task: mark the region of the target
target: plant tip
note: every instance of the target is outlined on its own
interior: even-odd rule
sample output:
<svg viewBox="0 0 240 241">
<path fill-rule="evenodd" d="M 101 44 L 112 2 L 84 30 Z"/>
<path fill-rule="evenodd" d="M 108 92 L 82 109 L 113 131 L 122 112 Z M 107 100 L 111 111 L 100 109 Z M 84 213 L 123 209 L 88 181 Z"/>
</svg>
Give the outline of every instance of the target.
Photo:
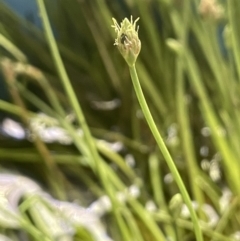
<svg viewBox="0 0 240 241">
<path fill-rule="evenodd" d="M 136 24 L 139 19 L 138 17 L 135 21 L 133 21 L 133 17 L 131 15 L 130 21 L 128 18 L 124 18 L 120 24 L 120 26 L 116 20 L 117 19 L 112 18 L 113 22 L 112 26 L 117 34 L 117 36 L 114 43 L 118 48 L 120 52 L 128 64 L 129 66 L 133 66 L 135 63 L 138 56 L 140 52 L 141 46 L 141 42 L 139 39 L 138 34 L 139 26 L 136 26 Z"/>
</svg>

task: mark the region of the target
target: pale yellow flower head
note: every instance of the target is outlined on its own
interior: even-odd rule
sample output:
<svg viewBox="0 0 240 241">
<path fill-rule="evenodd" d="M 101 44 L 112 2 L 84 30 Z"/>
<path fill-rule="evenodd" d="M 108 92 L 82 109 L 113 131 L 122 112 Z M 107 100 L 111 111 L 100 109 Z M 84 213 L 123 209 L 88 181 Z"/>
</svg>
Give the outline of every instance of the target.
<svg viewBox="0 0 240 241">
<path fill-rule="evenodd" d="M 209 19 L 217 20 L 222 18 L 224 14 L 224 10 L 222 6 L 217 2 L 219 1 L 213 0 L 201 0 L 199 5 L 198 10 L 202 17 Z"/>
<path fill-rule="evenodd" d="M 119 25 L 115 19 L 113 17 L 113 22 L 114 24 L 112 26 L 117 34 L 114 45 L 116 45 L 129 66 L 133 66 L 135 63 L 138 56 L 140 52 L 141 46 L 141 42 L 138 37 L 138 32 L 139 26 L 136 26 L 136 22 L 140 19 L 138 17 L 133 23 L 132 15 L 130 21 L 126 17 Z"/>
</svg>

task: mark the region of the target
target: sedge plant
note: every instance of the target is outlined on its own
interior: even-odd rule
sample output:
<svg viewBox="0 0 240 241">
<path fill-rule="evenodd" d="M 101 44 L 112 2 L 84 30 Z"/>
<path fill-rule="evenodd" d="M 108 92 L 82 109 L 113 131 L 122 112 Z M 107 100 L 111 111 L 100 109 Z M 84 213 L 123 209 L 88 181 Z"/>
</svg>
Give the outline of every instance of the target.
<svg viewBox="0 0 240 241">
<path fill-rule="evenodd" d="M 141 42 L 138 36 L 138 32 L 139 26 L 135 25 L 139 19 L 138 17 L 134 22 L 132 17 L 132 15 L 130 20 L 126 18 L 119 25 L 117 21 L 113 17 L 113 27 L 117 35 L 114 45 L 116 45 L 121 54 L 127 63 L 129 68 L 130 74 L 136 95 L 145 118 L 161 152 L 178 186 L 181 193 L 183 199 L 189 210 L 193 224 L 197 241 L 202 241 L 203 239 L 202 233 L 197 216 L 192 205 L 189 195 L 173 160 L 168 150 L 158 129 L 152 116 L 142 90 L 138 77 L 135 65 L 136 61 L 141 49 Z"/>
</svg>

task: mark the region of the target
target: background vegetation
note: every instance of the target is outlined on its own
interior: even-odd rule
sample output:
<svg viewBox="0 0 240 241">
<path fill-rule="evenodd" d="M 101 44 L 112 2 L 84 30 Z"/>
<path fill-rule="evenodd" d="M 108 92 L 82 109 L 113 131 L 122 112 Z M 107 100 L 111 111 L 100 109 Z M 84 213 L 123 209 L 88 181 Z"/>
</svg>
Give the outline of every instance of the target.
<svg viewBox="0 0 240 241">
<path fill-rule="evenodd" d="M 75 0 L 45 1 L 46 15 L 43 1 L 38 0 L 39 15 L 46 25 L 38 27 L 31 23 L 31 15 L 27 21 L 13 12 L 0 0 L 0 61 L 1 65 L 0 92 L 0 104 L 2 124 L 0 136 L 1 186 L 0 219 L 1 240 L 135 240 L 139 241 L 166 240 L 196 240 L 192 223 L 175 182 L 152 136 L 143 116 L 134 93 L 127 65 L 113 44 L 115 36 L 111 18 L 121 21 L 125 17 L 139 17 L 139 37 L 143 45 L 136 66 L 142 87 L 153 116 L 185 184 L 197 212 L 204 240 L 240 240 L 240 234 L 240 79 L 240 32 L 239 28 L 240 4 L 238 0 L 225 1 L 201 0 L 183 1 L 175 0 L 109 1 L 105 0 L 79 1 Z M 7 116 L 23 124 L 25 138 L 20 140 L 9 136 L 3 128 Z M 78 213 L 80 207 L 91 207 L 91 216 Z M 20 174 L 29 177 L 41 185 L 42 189 L 35 183 L 29 179 L 18 179 Z M 105 194 L 113 204 L 102 201 Z M 77 211 L 73 212 L 72 202 L 77 204 Z M 101 235 L 94 233 L 100 224 Z M 43 189 L 56 199 L 46 197 Z M 57 200 L 64 200 L 65 210 Z M 74 214 L 83 219 L 75 221 Z M 48 28 L 48 17 L 52 28 Z"/>
</svg>

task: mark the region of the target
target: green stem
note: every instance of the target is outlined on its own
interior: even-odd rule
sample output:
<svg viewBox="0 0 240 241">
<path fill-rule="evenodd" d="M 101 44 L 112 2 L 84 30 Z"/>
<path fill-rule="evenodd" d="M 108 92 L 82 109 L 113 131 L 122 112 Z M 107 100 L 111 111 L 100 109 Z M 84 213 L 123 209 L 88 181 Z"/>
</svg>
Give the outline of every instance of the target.
<svg viewBox="0 0 240 241">
<path fill-rule="evenodd" d="M 181 178 L 172 158 L 156 126 L 150 111 L 147 104 L 139 82 L 135 66 L 134 64 L 133 66 L 129 67 L 131 77 L 137 97 L 141 107 L 144 115 L 153 135 L 165 159 L 174 178 L 177 184 L 182 195 L 183 199 L 187 206 L 189 210 L 194 227 L 197 241 L 203 241 L 202 233 L 199 224 L 197 216 L 193 208 L 189 195 Z"/>
<path fill-rule="evenodd" d="M 147 212 L 137 200 L 133 199 L 129 199 L 128 202 L 131 207 L 140 220 L 141 220 L 152 234 L 156 241 L 165 241 L 166 239 L 164 234 L 161 229 L 156 223 L 152 217 L 149 212 Z"/>
<path fill-rule="evenodd" d="M 190 122 L 189 118 L 188 107 L 185 100 L 185 80 L 184 76 L 185 72 L 185 67 L 183 58 L 182 54 L 178 54 L 176 61 L 176 70 L 175 74 L 176 82 L 176 100 L 177 114 L 179 121 L 180 131 L 180 135 L 182 139 L 182 144 L 183 152 L 186 158 L 186 162 L 189 176 L 192 194 L 194 199 L 198 202 L 200 207 L 204 202 L 202 193 L 199 187 L 196 183 L 196 179 L 199 175 L 199 171 L 195 154 Z M 183 3 L 182 17 L 177 10 L 172 11 L 171 16 L 172 22 L 176 33 L 183 48 L 184 49 L 188 47 L 189 28 L 191 23 L 190 18 L 191 10 L 191 6 L 190 2 L 186 1 Z M 200 218 L 205 216 L 200 212 L 199 212 Z"/>
<path fill-rule="evenodd" d="M 228 3 L 228 10 L 229 24 L 231 28 L 231 39 L 233 51 L 232 50 L 233 54 L 236 64 L 236 68 L 238 75 L 239 78 L 237 79 L 240 79 L 240 46 L 239 39 L 240 41 L 239 34 L 239 24 L 238 26 L 239 20 L 238 22 L 239 7 L 240 5 L 238 1 L 232 1 L 234 0 L 226 2 Z"/>
<path fill-rule="evenodd" d="M 180 228 L 188 230 L 193 230 L 193 223 L 185 219 L 179 218 L 173 220 L 173 217 L 170 216 L 165 213 L 160 211 L 161 212 L 153 213 L 152 215 L 157 222 L 160 222 L 164 224 L 171 224 L 174 222 L 176 222 L 177 226 Z M 202 232 L 207 236 L 211 238 L 214 238 L 219 241 L 234 241 L 234 239 L 230 237 L 225 236 L 221 233 L 214 231 L 207 225 L 203 223 L 201 226 Z"/>
<path fill-rule="evenodd" d="M 16 47 L 11 41 L 2 34 L 0 32 L 0 45 L 1 45 L 8 51 L 18 60 L 22 62 L 27 62 L 27 58 L 26 57 L 21 50 Z"/>
<path fill-rule="evenodd" d="M 58 49 L 57 45 L 52 32 L 43 0 L 38 0 L 38 4 L 46 36 L 56 69 L 64 87 L 66 93 L 69 99 L 71 106 L 75 112 L 76 113 L 76 117 L 83 130 L 86 142 L 88 145 L 91 154 L 94 158 L 96 171 L 99 172 L 99 167 L 100 163 L 99 156 L 97 152 L 96 147 L 92 141 L 92 137 L 84 116 L 80 105 L 72 87 L 66 71 L 59 52 Z"/>
<path fill-rule="evenodd" d="M 234 194 L 240 194 L 239 183 L 240 185 L 239 178 L 239 163 L 237 159 L 236 155 L 229 143 L 226 136 L 222 135 L 220 131 L 222 127 L 217 115 L 214 111 L 212 106 L 211 99 L 208 97 L 207 92 L 202 83 L 201 74 L 195 59 L 193 55 L 188 50 L 184 50 L 187 70 L 187 74 L 193 86 L 201 101 L 200 107 L 203 114 L 204 119 L 211 129 L 213 138 L 215 144 L 219 150 L 223 158 L 224 170 L 227 174 L 226 177 L 232 190 L 233 190 Z"/>
<path fill-rule="evenodd" d="M 154 198 L 159 208 L 160 208 L 166 212 L 168 215 L 169 213 L 169 211 L 166 202 L 164 194 L 162 179 L 160 170 L 159 166 L 159 161 L 156 154 L 154 153 L 150 155 L 149 160 L 149 165 L 150 175 L 153 192 Z M 172 240 L 176 240 L 176 234 L 174 231 L 174 230 L 173 226 L 169 225 L 165 225 L 165 228 L 167 236 L 172 237 Z"/>
<path fill-rule="evenodd" d="M 83 131 L 85 140 L 87 145 L 89 149 L 89 156 L 94 162 L 94 170 L 99 177 L 106 192 L 111 200 L 113 213 L 120 228 L 124 237 L 125 233 L 125 230 L 121 228 L 123 227 L 122 223 L 123 223 L 122 217 L 118 214 L 116 209 L 117 205 L 117 201 L 115 195 L 115 191 L 112 184 L 108 179 L 109 177 L 109 173 L 106 175 L 105 163 L 102 160 L 97 150 L 97 148 L 93 139 L 89 128 L 86 121 L 80 104 L 79 103 L 72 86 L 69 79 L 62 60 L 59 52 L 58 47 L 53 35 L 43 0 L 37 0 L 46 36 L 56 69 L 61 80 L 64 88 L 69 100 L 71 106 L 75 112 L 77 120 L 81 126 Z"/>
</svg>

